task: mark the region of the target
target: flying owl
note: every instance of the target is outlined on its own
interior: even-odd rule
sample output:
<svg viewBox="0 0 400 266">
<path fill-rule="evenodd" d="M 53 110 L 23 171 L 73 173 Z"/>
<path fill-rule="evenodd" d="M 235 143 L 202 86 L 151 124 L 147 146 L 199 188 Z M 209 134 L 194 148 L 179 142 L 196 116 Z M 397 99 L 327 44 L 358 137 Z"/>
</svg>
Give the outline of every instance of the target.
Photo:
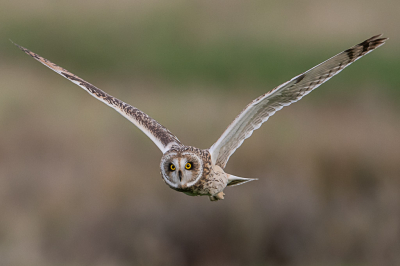
<svg viewBox="0 0 400 266">
<path fill-rule="evenodd" d="M 257 179 L 239 177 L 223 172 L 230 157 L 245 139 L 249 138 L 254 130 L 258 129 L 268 118 L 284 107 L 300 99 L 341 71 L 346 67 L 358 59 L 384 44 L 387 38 L 381 38 L 382 35 L 376 35 L 344 51 L 303 73 L 280 85 L 249 103 L 227 128 L 216 142 L 208 149 L 200 149 L 195 147 L 183 145 L 169 130 L 140 110 L 108 94 L 75 75 L 33 52 L 16 44 L 24 52 L 64 77 L 81 87 L 94 97 L 103 102 L 114 109 L 130 121 L 149 137 L 163 153 L 160 164 L 161 175 L 166 184 L 174 190 L 193 196 L 208 195 L 211 201 L 224 200 L 224 189 L 228 186 L 233 186 L 245 183 Z"/>
</svg>

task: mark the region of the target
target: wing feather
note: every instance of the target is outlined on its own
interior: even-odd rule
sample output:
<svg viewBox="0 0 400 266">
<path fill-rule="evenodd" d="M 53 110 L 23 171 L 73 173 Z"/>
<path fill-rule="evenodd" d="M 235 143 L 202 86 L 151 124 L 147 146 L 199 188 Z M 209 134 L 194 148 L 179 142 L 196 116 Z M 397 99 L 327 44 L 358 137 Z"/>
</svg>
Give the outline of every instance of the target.
<svg viewBox="0 0 400 266">
<path fill-rule="evenodd" d="M 136 108 L 108 94 L 63 68 L 19 45 L 14 43 L 18 47 L 23 51 L 38 61 L 64 77 L 76 84 L 82 88 L 95 98 L 111 107 L 134 124 L 150 138 L 157 146 L 160 150 L 164 153 L 174 145 L 182 146 L 182 145 L 176 136 L 163 126 L 143 112 Z"/>
<path fill-rule="evenodd" d="M 387 38 L 381 38 L 382 35 L 376 35 L 342 52 L 318 65 L 282 84 L 252 101 L 235 119 L 228 127 L 217 141 L 212 146 L 209 150 L 212 158 L 213 163 L 218 165 L 224 169 L 229 158 L 242 143 L 271 116 L 284 107 L 299 100 L 323 83 L 327 81 L 346 67 L 358 59 L 384 44 Z"/>
</svg>

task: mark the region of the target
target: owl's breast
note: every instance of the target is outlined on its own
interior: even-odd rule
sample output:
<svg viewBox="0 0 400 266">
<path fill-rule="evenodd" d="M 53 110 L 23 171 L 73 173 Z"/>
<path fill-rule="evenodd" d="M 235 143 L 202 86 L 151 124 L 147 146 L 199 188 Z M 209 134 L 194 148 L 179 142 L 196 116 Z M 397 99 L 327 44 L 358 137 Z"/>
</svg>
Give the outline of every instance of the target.
<svg viewBox="0 0 400 266">
<path fill-rule="evenodd" d="M 204 171 L 202 176 L 197 183 L 192 186 L 187 188 L 183 191 L 184 193 L 192 196 L 203 195 L 208 195 L 208 196 L 217 194 L 223 190 L 227 186 L 228 180 L 228 175 L 218 166 L 214 165 L 211 167 L 209 167 L 208 171 Z"/>
</svg>

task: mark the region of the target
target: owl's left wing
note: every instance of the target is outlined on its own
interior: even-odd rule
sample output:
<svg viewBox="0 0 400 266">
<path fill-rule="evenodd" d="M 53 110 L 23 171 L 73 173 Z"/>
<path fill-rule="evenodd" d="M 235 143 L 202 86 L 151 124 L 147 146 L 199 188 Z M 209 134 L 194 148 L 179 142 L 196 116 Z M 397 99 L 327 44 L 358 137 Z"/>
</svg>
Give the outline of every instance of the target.
<svg viewBox="0 0 400 266">
<path fill-rule="evenodd" d="M 242 143 L 271 116 L 284 107 L 299 100 L 303 97 L 341 71 L 346 67 L 358 59 L 384 44 L 387 38 L 379 38 L 383 35 L 376 35 L 342 52 L 309 70 L 297 76 L 273 89 L 267 93 L 257 98 L 250 103 L 246 107 L 228 127 L 217 141 L 209 150 L 212 158 L 212 162 L 224 168 L 229 158 Z"/>
<path fill-rule="evenodd" d="M 111 107 L 134 124 L 152 140 L 164 154 L 171 146 L 176 145 L 180 146 L 182 145 L 176 136 L 163 126 L 143 112 L 136 108 L 108 94 L 82 79 L 67 70 L 32 52 L 25 48 L 14 43 L 18 47 L 24 52 L 62 76 L 76 84 L 82 88 L 95 98 Z"/>
</svg>

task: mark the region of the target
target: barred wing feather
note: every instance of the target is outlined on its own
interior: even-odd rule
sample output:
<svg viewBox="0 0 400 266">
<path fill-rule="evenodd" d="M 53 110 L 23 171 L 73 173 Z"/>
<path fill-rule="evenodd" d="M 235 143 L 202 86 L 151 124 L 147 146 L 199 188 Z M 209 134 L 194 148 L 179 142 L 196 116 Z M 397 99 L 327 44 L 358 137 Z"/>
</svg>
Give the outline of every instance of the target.
<svg viewBox="0 0 400 266">
<path fill-rule="evenodd" d="M 14 43 L 18 47 L 27 54 L 54 71 L 81 87 L 95 98 L 111 107 L 134 124 L 152 140 L 164 154 L 172 145 L 182 146 L 182 145 L 176 136 L 163 126 L 143 112 L 136 108 L 108 94 L 82 79 L 67 70 L 62 68 L 37 54 L 32 52 L 25 48 Z"/>
<path fill-rule="evenodd" d="M 209 150 L 210 151 L 213 163 L 218 165 L 224 169 L 229 158 L 242 143 L 271 116 L 284 107 L 299 100 L 303 97 L 341 71 L 346 67 L 358 59 L 384 44 L 387 38 L 381 38 L 382 35 L 377 35 L 368 39 L 363 42 L 348 49 L 327 60 L 311 69 L 291 79 L 252 101 L 235 119 L 228 127 L 217 141 L 212 146 Z"/>
</svg>

